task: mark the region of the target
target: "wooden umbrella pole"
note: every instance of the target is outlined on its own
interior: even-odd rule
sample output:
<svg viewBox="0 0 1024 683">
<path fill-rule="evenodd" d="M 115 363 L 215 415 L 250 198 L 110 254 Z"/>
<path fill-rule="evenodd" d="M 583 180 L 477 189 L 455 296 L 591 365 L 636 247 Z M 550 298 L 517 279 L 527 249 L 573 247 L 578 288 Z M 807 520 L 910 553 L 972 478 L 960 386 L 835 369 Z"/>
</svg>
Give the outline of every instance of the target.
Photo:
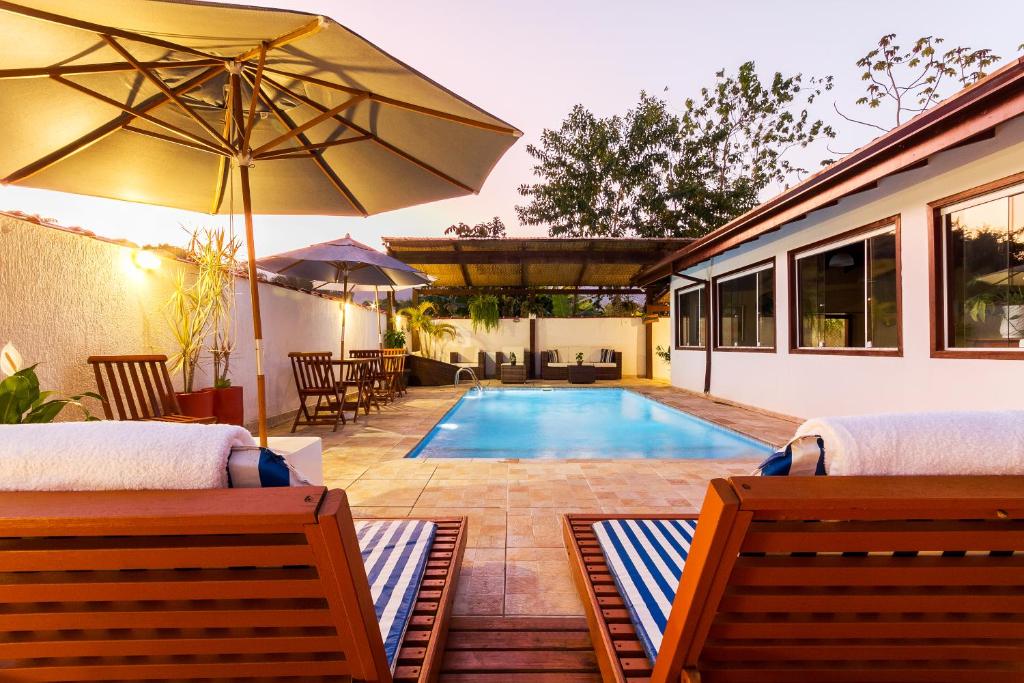
<svg viewBox="0 0 1024 683">
<path fill-rule="evenodd" d="M 346 267 L 343 279 L 342 317 L 341 324 L 340 357 L 343 361 L 345 357 L 345 336 L 347 315 L 348 303 L 348 272 Z"/>
<path fill-rule="evenodd" d="M 246 232 L 247 262 L 254 336 L 258 417 L 258 433 L 260 445 L 265 448 L 268 444 L 266 404 L 266 387 L 264 371 L 263 340 L 256 261 L 249 167 L 252 158 L 247 150 L 241 149 L 236 151 L 238 164 Z M 241 145 L 244 133 L 241 129 L 243 122 L 239 71 L 235 70 L 230 73 L 231 115 L 237 134 L 231 137 L 232 143 Z"/>
<path fill-rule="evenodd" d="M 378 348 L 383 349 L 381 324 L 380 319 L 380 315 L 379 288 L 375 284 L 374 291 L 375 299 L 374 297 L 377 327 L 378 337 Z"/>
</svg>

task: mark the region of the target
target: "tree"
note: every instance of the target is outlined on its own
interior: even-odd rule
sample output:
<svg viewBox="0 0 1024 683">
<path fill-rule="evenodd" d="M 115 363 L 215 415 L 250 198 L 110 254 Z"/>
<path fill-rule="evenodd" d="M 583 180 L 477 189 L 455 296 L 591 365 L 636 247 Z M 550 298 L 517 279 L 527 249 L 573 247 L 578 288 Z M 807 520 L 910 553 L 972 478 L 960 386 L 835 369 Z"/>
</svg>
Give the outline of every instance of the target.
<svg viewBox="0 0 1024 683">
<path fill-rule="evenodd" d="M 788 77 L 776 71 L 770 82 L 763 83 L 757 74 L 754 62 L 748 61 L 740 66 L 735 75 L 727 75 L 724 70 L 717 72 L 714 87 L 702 89 L 699 98 L 689 98 L 679 119 L 680 149 L 668 184 L 676 227 L 674 234 L 684 236 L 701 236 L 757 205 L 762 191 L 772 184 L 785 184 L 806 174 L 806 169 L 793 165 L 785 156 L 793 148 L 805 148 L 821 137 L 835 138 L 835 131 L 819 119 L 812 119 L 809 109 L 819 95 L 833 87 L 832 76 L 806 78 L 800 73 Z"/>
<path fill-rule="evenodd" d="M 664 219 L 664 172 L 676 141 L 676 123 L 665 102 L 641 92 L 638 104 L 623 116 L 598 117 L 580 104 L 573 108 L 558 130 L 544 129 L 539 145 L 527 145 L 527 151 L 536 161 L 532 171 L 542 181 L 519 186 L 519 193 L 530 200 L 528 204 L 516 207 L 518 218 L 524 225 L 547 225 L 551 236 L 584 237 L 623 237 L 648 231 Z"/>
<path fill-rule="evenodd" d="M 775 75 L 763 84 L 753 62 L 745 62 L 733 76 L 719 70 L 714 85 L 701 90 L 699 97 L 687 99 L 682 116 L 671 113 L 666 102 L 642 92 L 638 104 L 624 115 L 601 118 L 577 104 L 558 130 L 545 129 L 539 145 L 529 145 L 526 150 L 537 161 L 532 170 L 541 181 L 520 186 L 519 193 L 531 201 L 515 208 L 521 222 L 528 225 L 548 225 L 551 236 L 596 237 L 677 237 L 702 235 L 758 204 L 760 193 L 772 183 L 783 183 L 806 172 L 788 161 L 786 154 L 793 148 L 806 147 L 821 137 L 834 137 L 834 131 L 822 121 L 811 117 L 809 108 L 823 91 L 832 89 L 832 78 Z"/>
<path fill-rule="evenodd" d="M 453 234 L 460 238 L 503 238 L 507 237 L 506 228 L 500 217 L 496 216 L 491 221 L 481 222 L 471 226 L 461 221 L 457 224 L 453 224 L 444 230 L 444 234 L 449 235 Z"/>
<path fill-rule="evenodd" d="M 879 39 L 878 46 L 857 61 L 857 66 L 865 69 L 861 77 L 866 84 L 866 94 L 856 101 L 857 105 L 879 110 L 884 105 L 892 108 L 892 126 L 898 126 L 908 118 L 924 111 L 945 97 L 943 88 L 948 85 L 963 89 L 987 75 L 986 69 L 1002 59 L 988 48 L 976 49 L 965 46 L 954 47 L 944 51 L 938 49 L 946 40 L 931 35 L 918 38 L 908 50 L 895 43 L 897 34 L 886 34 Z M 890 127 L 852 118 L 844 114 L 835 106 L 836 111 L 846 120 L 887 132 Z"/>
</svg>

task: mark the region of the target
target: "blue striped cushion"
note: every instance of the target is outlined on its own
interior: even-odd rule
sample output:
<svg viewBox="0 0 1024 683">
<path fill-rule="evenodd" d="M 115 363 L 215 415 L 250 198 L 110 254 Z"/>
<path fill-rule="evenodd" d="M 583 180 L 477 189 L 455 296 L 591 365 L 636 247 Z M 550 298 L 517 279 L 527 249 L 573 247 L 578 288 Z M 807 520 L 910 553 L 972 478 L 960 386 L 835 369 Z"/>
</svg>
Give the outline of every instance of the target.
<svg viewBox="0 0 1024 683">
<path fill-rule="evenodd" d="M 652 665 L 658 652 L 696 526 L 696 520 L 609 520 L 595 523 L 593 527 L 611 574 L 626 605 L 640 641 Z"/>
<path fill-rule="evenodd" d="M 817 435 L 804 435 L 793 439 L 780 451 L 773 453 L 756 470 L 762 476 L 826 476 L 825 448 L 822 438 Z"/>
<path fill-rule="evenodd" d="M 436 523 L 420 520 L 364 520 L 355 522 L 357 534 L 388 662 L 394 673 L 398 652 L 414 608 L 415 601 L 423 576 L 436 528 Z"/>
<path fill-rule="evenodd" d="M 311 484 L 290 466 L 282 456 L 267 448 L 256 446 L 232 447 L 227 461 L 228 471 L 228 487 L 233 488 L 248 488 L 306 486 Z"/>
</svg>

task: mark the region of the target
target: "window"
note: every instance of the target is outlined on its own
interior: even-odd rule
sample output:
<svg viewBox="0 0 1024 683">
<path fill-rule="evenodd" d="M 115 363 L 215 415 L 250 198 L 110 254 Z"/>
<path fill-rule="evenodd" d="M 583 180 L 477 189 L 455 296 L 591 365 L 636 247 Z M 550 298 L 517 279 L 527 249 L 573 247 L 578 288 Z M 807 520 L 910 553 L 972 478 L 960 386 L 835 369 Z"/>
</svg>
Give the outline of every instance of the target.
<svg viewBox="0 0 1024 683">
<path fill-rule="evenodd" d="M 716 278 L 717 326 L 716 347 L 722 349 L 773 349 L 775 344 L 774 261 L 753 267 L 734 274 L 727 274 Z"/>
<path fill-rule="evenodd" d="M 705 287 L 700 286 L 677 290 L 675 302 L 676 328 L 676 349 L 697 348 L 704 348 L 706 341 L 705 307 L 704 300 Z"/>
<path fill-rule="evenodd" d="M 793 345 L 796 350 L 842 350 L 853 351 L 870 349 L 897 356 L 900 351 L 899 261 L 898 220 L 888 219 L 800 251 L 792 256 L 796 314 Z"/>
<path fill-rule="evenodd" d="M 945 294 L 944 319 L 945 347 L 956 349 L 1024 349 L 1024 185 L 1017 185 L 940 209 L 942 250 L 945 255 L 942 265 L 942 283 Z"/>
</svg>

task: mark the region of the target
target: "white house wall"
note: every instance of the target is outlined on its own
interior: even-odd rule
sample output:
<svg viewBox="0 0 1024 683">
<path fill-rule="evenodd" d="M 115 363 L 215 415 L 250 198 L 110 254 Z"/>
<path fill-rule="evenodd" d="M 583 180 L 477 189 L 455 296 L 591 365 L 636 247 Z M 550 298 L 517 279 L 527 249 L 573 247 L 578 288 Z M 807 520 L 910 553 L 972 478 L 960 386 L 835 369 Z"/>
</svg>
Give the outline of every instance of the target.
<svg viewBox="0 0 1024 683">
<path fill-rule="evenodd" d="M 927 166 L 882 180 L 877 188 L 842 200 L 837 206 L 814 212 L 805 219 L 684 272 L 704 280 L 775 256 L 776 353 L 717 352 L 713 353 L 711 394 L 774 411 L 804 417 L 831 414 L 856 414 L 886 411 L 1023 408 L 1024 360 L 931 358 L 928 231 L 930 202 L 1024 171 L 1024 117 L 1002 125 L 992 139 L 932 156 Z M 902 317 L 903 357 L 789 354 L 788 251 L 894 215 L 901 216 Z M 706 352 L 702 349 L 672 351 L 671 384 L 696 391 L 703 391 Z M 690 285 L 686 279 L 673 277 L 671 302 L 674 321 L 675 290 Z"/>
</svg>

